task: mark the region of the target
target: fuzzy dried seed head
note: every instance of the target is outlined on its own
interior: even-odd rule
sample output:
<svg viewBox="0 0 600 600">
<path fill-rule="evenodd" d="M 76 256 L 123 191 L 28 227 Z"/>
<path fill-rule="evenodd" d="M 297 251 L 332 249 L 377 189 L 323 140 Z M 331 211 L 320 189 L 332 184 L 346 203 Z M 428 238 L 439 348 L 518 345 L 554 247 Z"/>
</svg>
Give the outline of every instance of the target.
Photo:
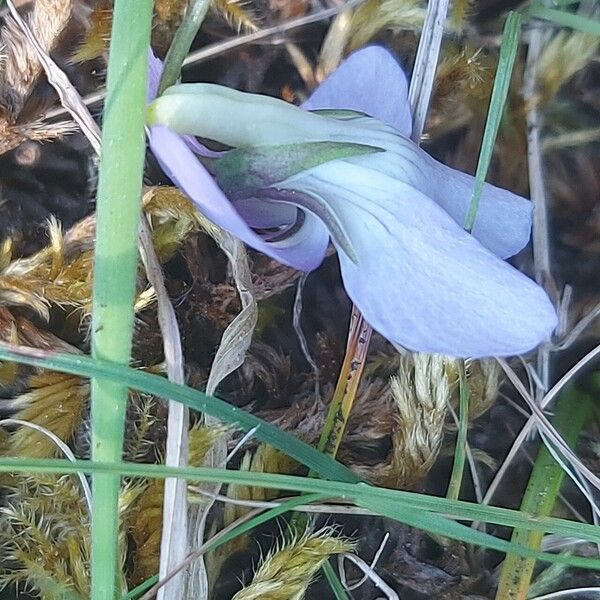
<svg viewBox="0 0 600 600">
<path fill-rule="evenodd" d="M 87 381 L 71 375 L 48 371 L 44 371 L 32 376 L 29 381 L 29 391 L 11 400 L 3 401 L 3 408 L 16 411 L 13 418 L 36 424 L 48 430 L 66 442 L 72 438 L 78 427 L 82 424 L 87 407 L 89 392 L 89 385 Z M 39 432 L 28 427 L 20 427 L 11 434 L 9 440 L 9 451 L 12 456 L 24 456 L 36 458 L 43 458 L 55 456 L 59 450 L 51 439 Z"/>
<path fill-rule="evenodd" d="M 331 556 L 351 551 L 354 545 L 349 541 L 336 536 L 333 528 L 325 528 L 313 533 L 308 532 L 283 543 L 280 548 L 274 549 L 266 556 L 261 565 L 254 575 L 252 582 L 234 595 L 232 600 L 301 600 L 316 573 L 326 560 Z"/>
<path fill-rule="evenodd" d="M 392 434 L 392 442 L 393 446 L 391 462 L 388 471 L 387 483 L 396 487 L 404 487 L 413 485 L 425 476 L 438 456 L 443 437 L 443 429 L 450 393 L 450 386 L 445 367 L 446 358 L 438 355 L 412 354 L 403 359 L 401 368 L 397 376 L 391 379 L 391 390 L 397 409 L 396 426 Z"/>
<path fill-rule="evenodd" d="M 260 444 L 254 452 L 246 452 L 239 467 L 239 471 L 249 471 L 262 473 L 289 474 L 296 465 L 295 461 L 280 451 L 266 444 Z M 240 484 L 228 485 L 227 492 L 228 497 L 238 500 L 244 500 L 267 501 L 276 498 L 280 493 L 276 490 L 270 490 L 266 488 L 248 486 Z M 248 509 L 242 506 L 226 503 L 223 510 L 224 526 L 232 523 L 247 513 Z M 245 541 L 236 538 L 233 543 L 241 549 L 240 544 L 245 547 Z"/>
<path fill-rule="evenodd" d="M 492 359 L 465 361 L 465 369 L 466 381 L 469 393 L 469 421 L 479 417 L 490 409 L 498 397 L 501 381 L 501 369 L 496 361 Z M 454 361 L 446 361 L 446 374 L 450 383 L 451 396 L 450 401 L 453 407 L 457 408 L 459 404 L 459 378 L 458 363 Z"/>
<path fill-rule="evenodd" d="M 65 597 L 60 591 L 74 591 L 81 597 L 89 597 L 89 570 L 90 546 L 88 509 L 76 477 L 70 475 L 60 476 L 43 474 L 37 475 L 17 476 L 11 481 L 4 505 L 0 510 L 0 545 L 3 551 L 3 570 L 0 576 L 0 584 L 16 583 L 27 586 L 44 598 Z"/>
<path fill-rule="evenodd" d="M 250 10 L 247 10 L 246 6 L 247 2 L 243 2 L 239 0 L 214 0 L 214 6 L 216 10 L 220 12 L 223 16 L 238 32 L 242 29 L 250 32 L 258 30 L 259 26 L 255 17 Z"/>
<path fill-rule="evenodd" d="M 162 525 L 164 490 L 164 482 L 160 480 L 151 480 L 139 497 L 134 508 L 134 513 L 131 519 L 130 530 L 135 547 L 131 584 L 136 585 L 158 572 Z"/>
<path fill-rule="evenodd" d="M 368 0 L 356 10 L 352 19 L 349 45 L 350 49 L 356 49 L 365 45 L 383 31 L 391 29 L 410 29 L 421 30 L 425 16 L 425 8 L 420 0 Z"/>
<path fill-rule="evenodd" d="M 488 360 L 474 360 L 466 361 L 465 365 L 469 392 L 469 421 L 477 418 L 489 410 L 498 398 L 499 390 L 501 383 L 501 368 L 496 360 L 490 359 Z"/>
<path fill-rule="evenodd" d="M 90 314 L 92 293 L 94 220 L 85 219 L 63 234 L 60 224 L 52 217 L 48 224 L 49 245 L 28 258 L 10 260 L 10 242 L 5 242 L 0 249 L 0 306 L 26 306 L 34 310 L 45 320 L 49 319 L 51 306 L 79 309 L 83 319 Z M 154 188 L 144 196 L 144 209 L 154 224 L 153 239 L 159 258 L 164 261 L 176 251 L 190 233 L 205 227 L 203 220 L 184 196 L 170 188 Z M 148 288 L 139 293 L 135 305 L 138 312 L 154 302 L 154 291 Z"/>
<path fill-rule="evenodd" d="M 593 35 L 575 31 L 560 31 L 546 44 L 539 58 L 538 67 L 538 76 L 540 91 L 540 101 L 546 102 L 553 98 L 560 87 L 578 71 L 582 69 L 596 54 L 600 43 L 599 37 Z"/>
<path fill-rule="evenodd" d="M 0 105 L 4 106 L 9 112 L 13 124 L 17 119 L 42 70 L 37 54 L 24 34 L 12 17 L 7 17 L 0 36 L 0 47 L 4 48 L 5 57 L 0 82 Z M 51 51 L 70 19 L 73 7 L 73 0 L 36 0 L 32 5 L 27 21 L 33 35 L 46 53 Z"/>
</svg>

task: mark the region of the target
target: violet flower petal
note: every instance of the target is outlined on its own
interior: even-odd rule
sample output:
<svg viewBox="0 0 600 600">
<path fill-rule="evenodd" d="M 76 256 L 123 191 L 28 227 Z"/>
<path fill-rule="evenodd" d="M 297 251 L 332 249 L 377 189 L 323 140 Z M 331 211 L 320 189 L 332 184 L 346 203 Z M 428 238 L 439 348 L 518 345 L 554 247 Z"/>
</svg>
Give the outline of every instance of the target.
<svg viewBox="0 0 600 600">
<path fill-rule="evenodd" d="M 524 275 L 488 251 L 449 217 L 447 213 L 429 198 L 405 183 L 384 175 L 373 177 L 368 168 L 341 162 L 334 170 L 325 165 L 313 169 L 310 176 L 291 178 L 285 182 L 286 187 L 306 194 L 323 195 L 341 222 L 358 258 L 355 263 L 338 246 L 338 252 L 345 289 L 371 326 L 391 341 L 416 351 L 464 357 L 516 355 L 530 350 L 549 337 L 557 322 L 556 313 L 544 290 Z"/>
<path fill-rule="evenodd" d="M 485 182 L 482 192 L 476 215 L 472 233 L 484 246 L 501 258 L 508 258 L 516 254 L 526 246 L 530 239 L 533 214 L 533 202 L 506 190 Z M 430 195 L 459 225 L 463 226 L 468 212 L 475 183 L 474 177 L 440 163 L 430 157 L 431 168 Z"/>
<path fill-rule="evenodd" d="M 266 242 L 250 228 L 180 136 L 163 126 L 152 126 L 148 134 L 150 147 L 167 176 L 186 194 L 209 220 L 233 234 L 254 248 L 268 255 L 282 263 L 304 271 L 309 271 L 316 268 L 324 258 L 329 238 L 328 231 L 321 221 L 311 214 L 306 214 L 303 226 L 295 233 L 281 242 Z M 274 206 L 275 215 L 284 221 L 276 224 L 287 225 L 289 210 L 282 217 L 282 209 Z M 265 220 L 273 203 L 258 201 Z M 277 220 L 270 218 L 269 225 L 275 225 Z"/>
<path fill-rule="evenodd" d="M 368 46 L 352 54 L 341 63 L 339 67 L 324 80 L 301 107 L 306 110 L 327 109 L 348 109 L 364 113 L 392 126 L 404 136 L 410 137 L 412 130 L 412 121 L 408 99 L 408 82 L 403 70 L 391 54 L 381 46 Z"/>
<path fill-rule="evenodd" d="M 412 127 L 408 95 L 407 79 L 401 67 L 387 50 L 377 45 L 361 49 L 349 56 L 315 91 L 301 107 L 309 110 L 323 108 L 345 108 L 364 112 L 394 127 L 404 136 L 410 137 Z M 531 231 L 533 206 L 530 201 L 518 195 L 485 183 L 472 233 L 483 245 L 502 258 L 507 258 L 517 253 L 528 243 Z M 474 177 L 446 166 L 427 155 L 430 167 L 425 178 L 416 187 L 443 207 L 459 225 L 464 225 L 474 186 Z"/>
</svg>

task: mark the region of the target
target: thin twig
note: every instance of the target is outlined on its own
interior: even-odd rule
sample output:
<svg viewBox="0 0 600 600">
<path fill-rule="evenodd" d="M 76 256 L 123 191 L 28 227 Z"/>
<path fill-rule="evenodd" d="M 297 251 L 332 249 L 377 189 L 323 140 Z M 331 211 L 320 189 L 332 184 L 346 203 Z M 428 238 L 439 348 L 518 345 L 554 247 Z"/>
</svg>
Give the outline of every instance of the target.
<svg viewBox="0 0 600 600">
<path fill-rule="evenodd" d="M 140 223 L 140 244 L 141 254 L 149 283 L 153 286 L 157 300 L 158 321 L 162 336 L 168 379 L 174 383 L 181 385 L 185 383 L 183 355 L 179 330 L 174 309 L 168 296 L 160 263 L 155 251 L 148 223 L 143 217 Z M 160 555 L 159 576 L 164 577 L 184 559 L 187 551 L 188 528 L 187 513 L 187 481 L 179 478 L 166 478 L 164 486 L 163 516 Z M 183 404 L 171 400 L 168 404 L 166 455 L 165 461 L 168 466 L 185 466 L 187 462 L 187 451 L 189 416 L 189 410 Z M 181 598 L 182 577 L 178 577 L 159 591 L 159 598 Z"/>
<path fill-rule="evenodd" d="M 512 461 L 516 455 L 520 447 L 525 441 L 536 424 L 535 416 L 530 416 L 528 420 L 520 431 L 504 461 L 496 473 L 485 494 L 482 500 L 482 504 L 489 504 L 497 488 L 507 471 Z M 569 370 L 551 389 L 541 400 L 539 404 L 540 409 L 544 409 L 575 377 L 581 371 L 600 358 L 600 345 L 598 345 Z"/>
<path fill-rule="evenodd" d="M 533 249 L 535 280 L 547 290 L 552 298 L 556 298 L 555 285 L 552 280 L 551 267 L 547 199 L 545 189 L 541 147 L 540 140 L 540 115 L 535 103 L 535 98 L 537 86 L 537 72 L 539 60 L 546 34 L 538 29 L 534 29 L 530 36 L 523 90 L 525 101 L 531 107 L 527 114 L 528 167 L 531 199 L 534 204 L 533 231 Z M 537 369 L 543 386 L 537 388 L 535 397 L 538 402 L 550 386 L 550 348 L 549 344 L 544 344 L 538 349 L 537 360 Z"/>
<path fill-rule="evenodd" d="M 449 0 L 429 1 L 429 3 L 417 52 L 409 89 L 409 100 L 413 117 L 413 127 L 411 138 L 415 143 L 419 144 L 423 131 L 432 93 L 437 65 L 440 52 L 443 32 L 449 5 Z"/>
<path fill-rule="evenodd" d="M 357 582 L 351 585 L 347 581 L 343 559 L 345 558 L 343 554 L 338 557 L 338 569 L 340 574 L 340 578 L 343 584 L 346 588 L 350 592 L 355 590 L 362 586 L 369 578 L 369 574 L 364 574 L 362 578 Z M 379 547 L 374 556 L 369 566 L 372 571 L 377 564 L 382 554 L 389 539 L 390 534 L 386 532 Z"/>
<path fill-rule="evenodd" d="M 354 563 L 359 569 L 363 571 L 380 591 L 385 594 L 388 600 L 401 600 L 398 595 L 364 560 L 359 557 L 349 553 L 346 553 L 342 555 L 344 559 L 346 559 Z"/>
<path fill-rule="evenodd" d="M 600 490 L 600 478 L 591 471 L 575 454 L 549 421 L 539 406 L 525 388 L 515 372 L 504 359 L 498 358 L 498 362 L 509 379 L 516 389 L 526 402 L 531 410 L 537 426 L 545 433 L 548 438 L 558 449 L 562 455 L 568 461 L 578 470 L 580 475 L 586 478 L 596 489 Z"/>
</svg>

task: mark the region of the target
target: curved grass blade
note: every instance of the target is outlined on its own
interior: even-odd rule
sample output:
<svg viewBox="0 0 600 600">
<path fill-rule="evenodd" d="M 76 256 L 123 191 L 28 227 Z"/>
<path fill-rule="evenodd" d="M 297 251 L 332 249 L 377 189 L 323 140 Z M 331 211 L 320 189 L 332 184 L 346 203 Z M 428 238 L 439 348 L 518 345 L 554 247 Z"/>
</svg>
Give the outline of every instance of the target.
<svg viewBox="0 0 600 600">
<path fill-rule="evenodd" d="M 15 472 L 68 473 L 78 472 L 91 473 L 116 473 L 133 477 L 182 477 L 196 481 L 216 481 L 264 487 L 274 489 L 323 494 L 328 497 L 342 498 L 368 509 L 372 512 L 429 532 L 504 552 L 510 552 L 538 560 L 589 569 L 600 570 L 600 559 L 565 555 L 558 555 L 532 550 L 472 529 L 454 521 L 450 518 L 482 521 L 507 526 L 577 537 L 590 542 L 600 543 L 600 533 L 595 526 L 555 518 L 526 515 L 518 511 L 493 507 L 486 507 L 462 501 L 450 501 L 444 498 L 374 487 L 364 483 L 347 483 L 303 477 L 262 473 L 248 473 L 242 471 L 129 463 L 98 463 L 82 460 L 74 462 L 52 459 L 2 458 L 0 462 L 0 472 Z"/>
</svg>

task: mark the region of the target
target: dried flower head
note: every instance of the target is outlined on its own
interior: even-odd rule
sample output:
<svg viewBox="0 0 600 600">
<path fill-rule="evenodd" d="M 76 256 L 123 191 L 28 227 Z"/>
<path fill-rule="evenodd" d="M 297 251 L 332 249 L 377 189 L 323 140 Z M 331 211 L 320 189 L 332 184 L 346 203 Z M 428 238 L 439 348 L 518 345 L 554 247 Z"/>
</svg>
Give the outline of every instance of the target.
<svg viewBox="0 0 600 600">
<path fill-rule="evenodd" d="M 255 573 L 252 582 L 234 595 L 232 600 L 253 600 L 257 599 L 272 600 L 301 600 L 315 575 L 324 562 L 334 555 L 349 552 L 355 545 L 346 539 L 337 536 L 334 529 L 327 527 L 315 532 L 306 532 L 302 535 L 282 542 L 281 547 L 271 550 Z"/>
<path fill-rule="evenodd" d="M 437 458 L 443 438 L 443 428 L 450 396 L 450 386 L 445 366 L 446 360 L 439 355 L 414 354 L 404 357 L 399 374 L 391 379 L 391 390 L 397 409 L 396 426 L 392 434 L 393 449 L 386 482 L 393 487 L 405 487 L 413 485 L 423 479 Z"/>
<path fill-rule="evenodd" d="M 140 495 L 135 506 L 135 511 L 130 523 L 130 530 L 134 546 L 134 550 L 130 580 L 133 585 L 137 585 L 158 572 L 162 526 L 164 491 L 164 480 L 151 480 Z"/>
<path fill-rule="evenodd" d="M 88 569 L 90 554 L 89 523 L 88 507 L 77 480 L 73 475 L 56 476 L 49 474 L 17 476 L 12 481 L 3 506 L 0 510 L 0 544 L 2 555 L 0 582 L 2 586 L 12 583 L 27 587 L 43 598 L 55 598 L 66 597 L 74 591 L 82 598 L 89 597 L 89 574 Z"/>
<path fill-rule="evenodd" d="M 419 0 L 368 0 L 357 8 L 352 18 L 350 39 L 348 45 L 350 49 L 357 49 L 367 44 L 381 32 L 387 30 L 399 30 L 404 29 L 421 30 L 425 16 L 425 5 Z"/>
<path fill-rule="evenodd" d="M 60 133 L 62 126 L 55 127 L 41 125 L 40 123 L 28 124 L 18 121 L 24 106 L 42 72 L 42 68 L 37 55 L 24 33 L 12 17 L 6 16 L 0 35 L 0 47 L 3 52 L 2 69 L 0 69 L 0 154 L 14 148 L 26 139 L 44 139 L 56 137 Z M 70 19 L 73 7 L 73 0 L 38 0 L 33 2 L 27 19 L 28 25 L 43 51 L 48 52 L 54 47 Z"/>
<path fill-rule="evenodd" d="M 550 40 L 543 49 L 539 58 L 538 73 L 540 101 L 545 102 L 553 98 L 560 87 L 587 64 L 596 54 L 600 41 L 597 36 L 576 31 L 559 31 Z"/>
<path fill-rule="evenodd" d="M 43 371 L 32 376 L 28 381 L 29 391 L 10 400 L 2 401 L 2 407 L 6 410 L 14 411 L 13 418 L 39 425 L 50 431 L 65 442 L 71 440 L 77 429 L 82 423 L 86 412 L 89 393 L 89 383 L 85 380 L 71 375 L 48 371 Z M 38 458 L 57 456 L 58 450 L 55 444 L 45 435 L 28 427 L 20 427 L 10 434 L 9 451 L 12 456 L 24 456 Z"/>
</svg>

